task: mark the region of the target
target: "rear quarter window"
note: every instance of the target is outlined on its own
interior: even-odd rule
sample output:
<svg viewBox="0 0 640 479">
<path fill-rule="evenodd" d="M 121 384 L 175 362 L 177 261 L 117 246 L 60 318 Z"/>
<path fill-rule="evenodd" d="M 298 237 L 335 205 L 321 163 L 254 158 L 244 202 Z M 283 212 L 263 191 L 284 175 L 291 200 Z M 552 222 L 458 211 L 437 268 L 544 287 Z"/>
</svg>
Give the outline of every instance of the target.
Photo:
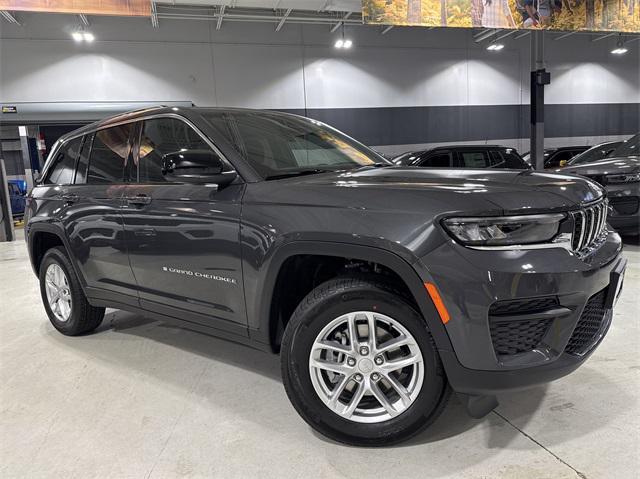
<svg viewBox="0 0 640 479">
<path fill-rule="evenodd" d="M 73 183 L 75 173 L 76 161 L 82 141 L 82 137 L 70 140 L 63 144 L 56 154 L 45 180 L 43 184 L 53 184 L 64 185 Z"/>
</svg>

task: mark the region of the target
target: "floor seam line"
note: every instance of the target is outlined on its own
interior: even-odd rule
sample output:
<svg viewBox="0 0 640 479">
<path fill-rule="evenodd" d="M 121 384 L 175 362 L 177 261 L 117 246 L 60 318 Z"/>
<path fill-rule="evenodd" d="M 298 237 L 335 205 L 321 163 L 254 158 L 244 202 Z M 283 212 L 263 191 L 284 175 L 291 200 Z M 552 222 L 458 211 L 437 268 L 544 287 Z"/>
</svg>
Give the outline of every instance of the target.
<svg viewBox="0 0 640 479">
<path fill-rule="evenodd" d="M 494 410 L 492 412 L 502 419 L 528 439 L 543 449 L 549 454 L 555 458 L 555 459 L 575 472 L 579 478 L 583 479 L 587 479 L 587 476 L 583 473 L 564 460 L 545 446 L 513 423 L 503 415 Z"/>
</svg>

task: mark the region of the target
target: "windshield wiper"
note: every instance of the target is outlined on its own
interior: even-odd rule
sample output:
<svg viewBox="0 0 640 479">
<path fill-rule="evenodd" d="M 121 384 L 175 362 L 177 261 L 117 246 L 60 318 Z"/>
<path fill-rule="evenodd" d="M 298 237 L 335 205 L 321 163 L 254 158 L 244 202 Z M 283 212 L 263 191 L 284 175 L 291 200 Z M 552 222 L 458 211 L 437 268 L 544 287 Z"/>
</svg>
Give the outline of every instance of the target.
<svg viewBox="0 0 640 479">
<path fill-rule="evenodd" d="M 265 180 L 273 180 L 286 178 L 300 176 L 322 173 L 330 172 L 335 171 L 328 169 L 306 169 L 302 170 L 299 170 L 272 175 L 265 177 Z"/>
</svg>

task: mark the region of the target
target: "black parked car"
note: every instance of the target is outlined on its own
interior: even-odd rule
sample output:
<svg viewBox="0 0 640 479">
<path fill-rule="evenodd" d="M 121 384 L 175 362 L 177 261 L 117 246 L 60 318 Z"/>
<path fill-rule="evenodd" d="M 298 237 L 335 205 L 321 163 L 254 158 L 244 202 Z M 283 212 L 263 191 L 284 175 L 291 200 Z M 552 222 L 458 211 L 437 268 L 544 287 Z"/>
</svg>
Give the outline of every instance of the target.
<svg viewBox="0 0 640 479">
<path fill-rule="evenodd" d="M 624 142 L 621 141 L 616 141 L 612 142 L 607 142 L 596 145 L 587 150 L 582 153 L 575 156 L 562 166 L 568 166 L 581 164 L 594 162 L 606 158 L 619 146 Z"/>
<path fill-rule="evenodd" d="M 589 146 L 566 146 L 568 147 L 545 148 L 544 153 L 544 169 L 563 167 L 574 157 L 586 151 L 592 147 Z M 530 152 L 523 154 L 523 158 L 528 164 L 532 164 L 532 160 L 530 157 Z"/>
<path fill-rule="evenodd" d="M 639 212 L 640 200 L 640 133 L 622 143 L 605 158 L 599 161 L 585 163 L 579 162 L 558 170 L 559 172 L 583 175 L 601 184 L 606 190 L 611 211 L 608 222 L 619 232 L 626 235 L 635 236 L 640 234 L 640 216 Z"/>
<path fill-rule="evenodd" d="M 584 178 L 522 170 L 419 169 L 394 166 L 355 140 L 317 121 L 282 113 L 232 109 L 158 108 L 118 116 L 83 128 L 63 137 L 52 149 L 41 182 L 29 195 L 26 239 L 34 271 L 39 277 L 44 307 L 53 326 L 66 336 L 93 332 L 103 319 L 105 306 L 134 311 L 280 354 L 284 386 L 295 408 L 312 427 L 338 441 L 362 445 L 388 445 L 414 435 L 437 419 L 453 389 L 476 418 L 496 407 L 495 393 L 554 380 L 576 370 L 590 355 L 608 331 L 625 267 L 619 236 L 606 228 L 607 206 L 602 187 Z"/>
<path fill-rule="evenodd" d="M 421 151 L 407 152 L 393 159 L 394 164 L 400 166 L 411 166 L 445 168 L 494 168 L 527 169 L 531 168 L 518 154 L 515 149 L 496 145 L 465 145 L 463 146 L 444 146 Z"/>
</svg>

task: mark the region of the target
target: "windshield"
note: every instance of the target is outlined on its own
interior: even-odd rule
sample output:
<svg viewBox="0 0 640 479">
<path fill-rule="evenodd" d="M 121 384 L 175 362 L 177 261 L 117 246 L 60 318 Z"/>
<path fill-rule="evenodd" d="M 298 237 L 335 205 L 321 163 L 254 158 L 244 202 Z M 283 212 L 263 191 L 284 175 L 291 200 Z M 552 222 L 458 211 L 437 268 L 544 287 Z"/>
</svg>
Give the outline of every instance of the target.
<svg viewBox="0 0 640 479">
<path fill-rule="evenodd" d="M 576 156 L 568 162 L 569 165 L 573 165 L 586 163 L 593 162 L 606 158 L 621 142 L 613 142 L 594 146 L 590 149 Z"/>
<path fill-rule="evenodd" d="M 319 121 L 267 112 L 243 111 L 231 112 L 215 112 L 204 114 L 205 118 L 236 150 L 253 168 L 264 179 L 275 179 L 292 176 L 350 169 L 366 166 L 391 165 L 386 159 L 354 140 Z"/>
<path fill-rule="evenodd" d="M 640 133 L 623 142 L 612 152 L 608 156 L 613 158 L 618 157 L 640 156 Z"/>
</svg>

